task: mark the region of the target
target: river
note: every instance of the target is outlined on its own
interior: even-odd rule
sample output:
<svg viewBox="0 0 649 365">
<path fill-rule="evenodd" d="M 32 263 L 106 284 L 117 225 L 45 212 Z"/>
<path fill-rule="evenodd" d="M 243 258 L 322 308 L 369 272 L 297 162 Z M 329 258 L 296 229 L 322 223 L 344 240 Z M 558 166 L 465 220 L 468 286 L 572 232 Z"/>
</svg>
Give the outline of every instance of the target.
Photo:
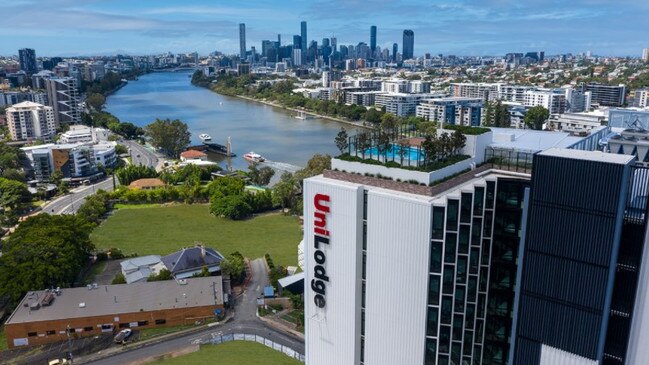
<svg viewBox="0 0 649 365">
<path fill-rule="evenodd" d="M 232 140 L 232 148 L 237 157 L 230 159 L 234 169 L 247 169 L 247 164 L 241 155 L 251 151 L 261 154 L 269 160 L 268 165 L 283 170 L 291 171 L 304 166 L 310 157 L 317 153 L 338 154 L 333 140 L 343 125 L 351 135 L 353 128 L 336 122 L 318 118 L 303 120 L 295 118 L 295 113 L 278 108 L 247 100 L 220 95 L 209 90 L 192 85 L 190 81 L 191 72 L 159 72 L 141 76 L 137 81 L 131 81 L 125 86 L 107 98 L 105 110 L 113 114 L 121 120 L 131 122 L 139 126 L 144 126 L 159 118 L 179 119 L 188 124 L 191 135 L 192 144 L 199 144 L 198 134 L 206 133 L 212 136 L 213 142 L 225 145 L 228 135 Z M 211 153 L 208 157 L 224 166 L 228 163 L 223 156 Z"/>
</svg>

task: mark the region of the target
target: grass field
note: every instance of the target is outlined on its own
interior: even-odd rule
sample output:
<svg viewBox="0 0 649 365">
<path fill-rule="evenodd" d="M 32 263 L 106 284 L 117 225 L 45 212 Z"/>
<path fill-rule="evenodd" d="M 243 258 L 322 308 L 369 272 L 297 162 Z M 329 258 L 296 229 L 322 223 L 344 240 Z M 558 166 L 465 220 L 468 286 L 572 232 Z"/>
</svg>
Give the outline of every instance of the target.
<svg viewBox="0 0 649 365">
<path fill-rule="evenodd" d="M 243 341 L 234 341 L 216 345 L 206 345 L 202 347 L 200 351 L 190 354 L 171 359 L 156 362 L 156 364 L 169 365 L 217 364 L 240 365 L 296 365 L 302 363 L 283 354 L 258 343 Z"/>
<path fill-rule="evenodd" d="M 297 218 L 276 214 L 270 214 L 243 221 L 233 221 L 209 215 L 208 205 L 174 205 L 170 206 L 143 207 L 136 209 L 118 209 L 92 233 L 91 238 L 97 248 L 119 247 L 125 254 L 136 253 L 140 255 L 156 254 L 165 255 L 200 242 L 209 247 L 213 247 L 225 256 L 237 250 L 247 257 L 252 258 L 262 257 L 266 253 L 270 253 L 275 263 L 284 266 L 297 264 L 297 246 L 302 237 L 301 229 Z"/>
</svg>

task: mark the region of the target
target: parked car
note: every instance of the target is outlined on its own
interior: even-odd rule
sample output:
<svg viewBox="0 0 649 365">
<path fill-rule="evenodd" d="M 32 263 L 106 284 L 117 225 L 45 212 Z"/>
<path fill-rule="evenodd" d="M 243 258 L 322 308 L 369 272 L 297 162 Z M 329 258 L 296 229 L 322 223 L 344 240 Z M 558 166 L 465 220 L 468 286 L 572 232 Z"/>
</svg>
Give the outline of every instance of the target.
<svg viewBox="0 0 649 365">
<path fill-rule="evenodd" d="M 48 362 L 48 365 L 59 365 L 68 364 L 68 360 L 66 359 L 55 359 Z"/>
<path fill-rule="evenodd" d="M 121 344 L 125 343 L 132 334 L 132 330 L 130 329 L 123 329 L 125 330 L 121 330 L 116 336 L 115 335 L 114 342 L 119 344 L 120 342 Z"/>
</svg>

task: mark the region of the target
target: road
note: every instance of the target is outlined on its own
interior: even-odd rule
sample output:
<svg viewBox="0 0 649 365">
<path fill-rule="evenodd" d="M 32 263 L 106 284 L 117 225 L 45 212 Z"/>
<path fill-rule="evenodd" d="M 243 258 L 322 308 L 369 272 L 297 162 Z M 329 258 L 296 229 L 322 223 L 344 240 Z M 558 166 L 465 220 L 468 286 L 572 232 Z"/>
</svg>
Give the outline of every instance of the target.
<svg viewBox="0 0 649 365">
<path fill-rule="evenodd" d="M 129 148 L 132 163 L 135 165 L 143 165 L 154 168 L 157 168 L 161 160 L 158 155 L 145 146 L 143 146 L 135 141 L 125 140 L 121 143 Z"/>
<path fill-rule="evenodd" d="M 291 348 L 299 353 L 304 354 L 305 349 L 303 341 L 267 326 L 267 325 L 256 317 L 257 304 L 256 304 L 257 296 L 261 294 L 264 286 L 269 284 L 266 267 L 262 259 L 256 259 L 251 262 L 252 277 L 243 295 L 238 298 L 235 304 L 235 315 L 233 320 L 225 324 L 206 329 L 197 333 L 187 334 L 164 341 L 114 355 L 107 358 L 87 363 L 99 365 L 126 364 L 138 362 L 144 359 L 178 350 L 198 341 L 207 342 L 214 336 L 238 333 L 251 334 L 262 336 L 275 342 Z"/>
<path fill-rule="evenodd" d="M 69 194 L 59 198 L 43 206 L 43 212 L 51 214 L 74 214 L 85 201 L 86 197 L 95 193 L 99 190 L 104 190 L 109 191 L 113 190 L 113 181 L 111 176 L 109 178 L 94 184 L 87 186 L 82 186 L 75 189 L 71 190 Z"/>
<path fill-rule="evenodd" d="M 43 212 L 51 214 L 74 214 L 85 201 L 86 197 L 93 194 L 99 189 L 109 191 L 113 190 L 113 182 L 112 177 L 108 177 L 107 179 L 88 186 L 84 186 L 71 190 L 70 194 L 59 198 L 43 206 Z M 135 141 L 125 140 L 119 143 L 126 145 L 131 152 L 131 159 L 133 164 L 140 165 L 140 164 L 154 168 L 158 167 L 161 161 L 160 157 L 149 149 L 141 145 Z M 118 180 L 114 183 L 118 184 Z"/>
</svg>

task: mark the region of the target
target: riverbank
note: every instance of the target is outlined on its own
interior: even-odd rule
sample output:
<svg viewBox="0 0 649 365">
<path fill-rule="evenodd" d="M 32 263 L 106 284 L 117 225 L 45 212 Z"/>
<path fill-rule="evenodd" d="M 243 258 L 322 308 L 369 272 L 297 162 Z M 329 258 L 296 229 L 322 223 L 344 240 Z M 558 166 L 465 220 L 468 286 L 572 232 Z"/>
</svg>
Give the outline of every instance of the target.
<svg viewBox="0 0 649 365">
<path fill-rule="evenodd" d="M 345 124 L 360 128 L 373 129 L 373 127 L 368 126 L 363 123 L 365 122 L 355 122 L 339 118 L 319 114 L 303 109 L 287 107 L 281 104 L 276 103 L 269 101 L 261 99 L 257 99 L 245 96 L 239 95 L 233 95 L 235 97 L 279 108 L 295 112 L 302 112 L 311 116 L 318 118 L 330 120 L 336 122 Z M 216 90 L 208 89 L 213 92 L 218 93 Z M 233 96 L 231 95 L 224 95 L 227 96 Z"/>
</svg>

